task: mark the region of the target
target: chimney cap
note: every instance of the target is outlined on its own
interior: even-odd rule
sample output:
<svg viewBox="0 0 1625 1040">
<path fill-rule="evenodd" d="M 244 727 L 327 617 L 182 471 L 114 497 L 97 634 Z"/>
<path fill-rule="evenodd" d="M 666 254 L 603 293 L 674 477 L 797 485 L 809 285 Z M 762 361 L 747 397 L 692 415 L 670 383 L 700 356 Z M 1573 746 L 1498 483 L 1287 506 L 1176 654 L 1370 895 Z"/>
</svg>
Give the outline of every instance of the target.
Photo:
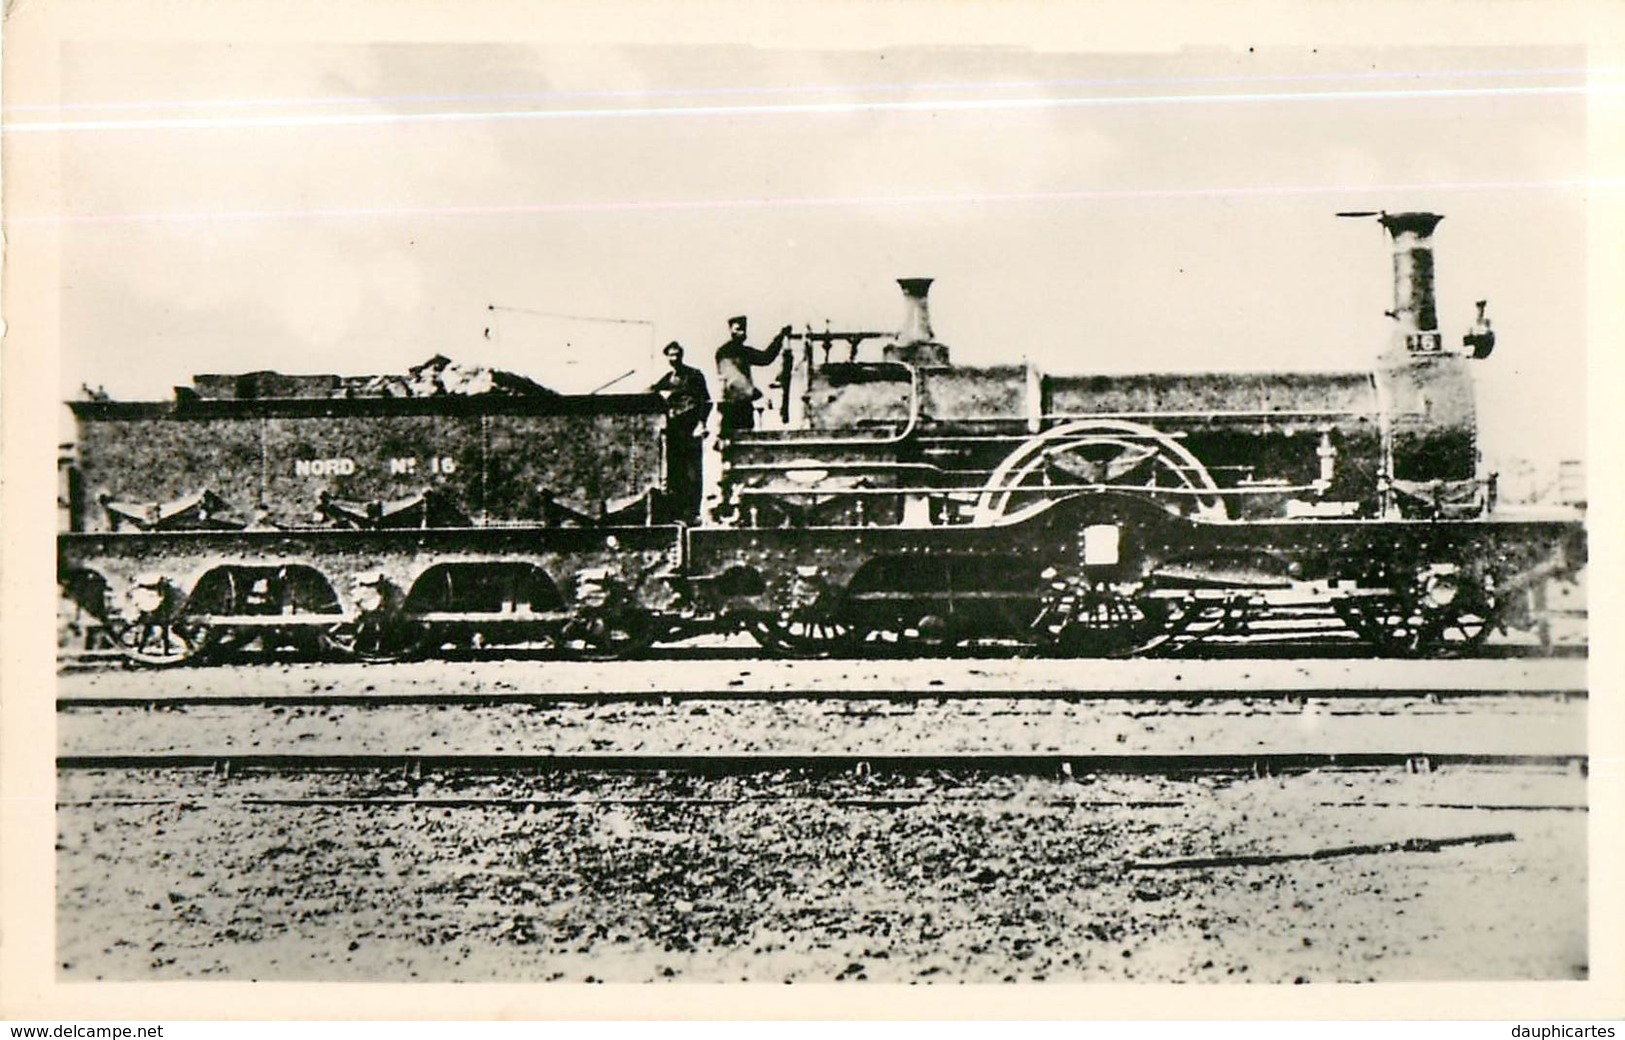
<svg viewBox="0 0 1625 1040">
<path fill-rule="evenodd" d="M 1429 236 L 1443 219 L 1444 215 L 1427 212 L 1403 212 L 1399 213 L 1383 213 L 1378 219 L 1391 234 L 1413 233 L 1423 237 Z"/>
</svg>

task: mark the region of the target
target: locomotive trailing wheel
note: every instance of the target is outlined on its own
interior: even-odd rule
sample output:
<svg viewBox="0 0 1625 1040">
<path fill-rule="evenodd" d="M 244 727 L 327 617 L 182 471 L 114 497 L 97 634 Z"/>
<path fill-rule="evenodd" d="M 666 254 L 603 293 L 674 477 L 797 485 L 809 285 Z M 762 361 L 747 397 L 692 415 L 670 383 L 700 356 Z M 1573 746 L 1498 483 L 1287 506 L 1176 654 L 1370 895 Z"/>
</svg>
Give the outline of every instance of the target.
<svg viewBox="0 0 1625 1040">
<path fill-rule="evenodd" d="M 1222 519 L 1226 511 L 1217 486 L 1204 464 L 1178 441 L 1146 425 L 1121 420 L 1102 419 L 1071 422 L 1031 438 L 1009 455 L 991 474 L 978 499 L 974 522 L 982 526 L 1015 521 L 1061 498 L 1085 492 L 1127 493 L 1162 503 L 1180 515 Z"/>
<path fill-rule="evenodd" d="M 781 609 L 763 613 L 751 619 L 750 626 L 754 637 L 764 648 L 792 657 L 814 657 L 839 653 L 848 649 L 856 639 L 854 626 L 842 616 L 844 599 L 840 591 L 829 586 L 817 567 L 798 566 L 788 588 L 782 591 Z"/>
<path fill-rule="evenodd" d="M 1126 584 L 1091 581 L 1082 575 L 1055 581 L 1029 626 L 1028 635 L 1042 652 L 1067 657 L 1125 657 L 1145 652 L 1177 636 L 1186 613 L 1178 600 L 1150 596 L 1141 583 Z"/>
<path fill-rule="evenodd" d="M 793 657 L 815 657 L 839 654 L 851 648 L 856 642 L 856 633 L 851 625 L 827 615 L 816 607 L 808 607 L 757 616 L 751 623 L 752 634 L 764 648 Z"/>
<path fill-rule="evenodd" d="M 574 614 L 562 625 L 561 642 L 566 650 L 590 660 L 611 660 L 629 657 L 640 653 L 668 634 L 671 626 L 665 618 L 655 615 L 640 604 L 621 576 L 612 568 L 585 568 L 576 574 Z"/>
</svg>

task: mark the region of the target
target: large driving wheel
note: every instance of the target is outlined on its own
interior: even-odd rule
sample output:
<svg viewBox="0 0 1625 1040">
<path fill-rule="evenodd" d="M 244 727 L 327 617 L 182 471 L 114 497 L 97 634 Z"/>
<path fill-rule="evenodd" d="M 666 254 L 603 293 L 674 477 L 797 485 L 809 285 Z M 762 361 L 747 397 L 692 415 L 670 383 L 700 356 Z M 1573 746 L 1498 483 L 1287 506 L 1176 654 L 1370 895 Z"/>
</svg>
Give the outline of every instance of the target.
<svg viewBox="0 0 1625 1040">
<path fill-rule="evenodd" d="M 1007 524 L 1063 498 L 1083 493 L 1125 494 L 1161 503 L 1178 515 L 1222 518 L 1226 510 L 1215 481 L 1200 460 L 1174 438 L 1143 424 L 1111 419 L 1092 419 L 1066 423 L 1029 439 L 1004 459 L 989 477 L 976 503 L 975 522 L 980 525 Z"/>
</svg>

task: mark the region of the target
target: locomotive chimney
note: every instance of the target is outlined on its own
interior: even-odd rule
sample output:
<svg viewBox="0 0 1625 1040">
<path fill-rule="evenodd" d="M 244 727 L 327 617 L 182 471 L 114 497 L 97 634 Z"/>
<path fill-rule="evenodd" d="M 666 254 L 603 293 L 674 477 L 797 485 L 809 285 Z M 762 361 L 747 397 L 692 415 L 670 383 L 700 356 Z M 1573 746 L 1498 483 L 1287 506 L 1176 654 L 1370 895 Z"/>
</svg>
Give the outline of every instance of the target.
<svg viewBox="0 0 1625 1040">
<path fill-rule="evenodd" d="M 921 365 L 946 365 L 950 363 L 947 347 L 935 342 L 930 320 L 927 296 L 934 279 L 928 278 L 904 278 L 897 281 L 904 294 L 905 308 L 904 321 L 895 343 L 887 346 L 884 353 L 886 360 Z"/>
<path fill-rule="evenodd" d="M 898 336 L 899 344 L 905 346 L 931 342 L 933 338 L 929 314 L 928 295 L 933 278 L 906 278 L 897 280 L 903 291 L 905 302 L 905 314 L 903 326 Z"/>
<path fill-rule="evenodd" d="M 1433 256 L 1430 237 L 1443 215 L 1421 212 L 1381 214 L 1379 219 L 1393 240 L 1394 307 L 1390 314 L 1398 324 L 1395 334 L 1395 348 L 1411 353 L 1437 353 L 1443 348 L 1437 321 Z"/>
</svg>

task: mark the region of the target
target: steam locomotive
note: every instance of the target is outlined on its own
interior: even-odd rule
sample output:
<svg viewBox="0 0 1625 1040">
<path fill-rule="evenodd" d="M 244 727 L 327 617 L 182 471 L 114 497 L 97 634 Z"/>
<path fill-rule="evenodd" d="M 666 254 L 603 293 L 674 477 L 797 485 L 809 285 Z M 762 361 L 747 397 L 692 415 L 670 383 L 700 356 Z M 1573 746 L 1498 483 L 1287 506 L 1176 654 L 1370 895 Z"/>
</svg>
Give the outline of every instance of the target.
<svg viewBox="0 0 1625 1040">
<path fill-rule="evenodd" d="M 1473 373 L 1495 346 L 1484 308 L 1459 346 L 1445 344 L 1437 323 L 1431 236 L 1441 217 L 1426 213 L 1376 213 L 1393 244 L 1394 337 L 1371 368 L 1339 373 L 1051 375 L 1032 365 L 957 366 L 930 326 L 927 279 L 900 280 L 908 315 L 900 333 L 806 329 L 793 335 L 769 389 L 764 427 L 727 438 L 714 453 L 668 427 L 662 398 L 650 393 L 561 396 L 517 376 L 463 371 L 441 357 L 402 380 L 261 374 L 200 376 L 166 402 L 72 401 L 78 439 L 64 467 L 58 577 L 73 639 L 105 638 L 136 663 L 161 666 L 231 654 L 331 653 L 372 661 L 513 642 L 594 657 L 632 656 L 665 639 L 747 629 L 771 652 L 792 655 L 919 649 L 986 640 L 1058 656 L 1127 656 L 1240 630 L 1283 612 L 1320 612 L 1388 656 L 1470 652 L 1496 627 L 1529 625 L 1529 591 L 1584 566 L 1584 509 L 1502 510 L 1479 456 Z M 703 451 L 713 496 L 705 516 L 690 515 L 684 480 Z"/>
</svg>

